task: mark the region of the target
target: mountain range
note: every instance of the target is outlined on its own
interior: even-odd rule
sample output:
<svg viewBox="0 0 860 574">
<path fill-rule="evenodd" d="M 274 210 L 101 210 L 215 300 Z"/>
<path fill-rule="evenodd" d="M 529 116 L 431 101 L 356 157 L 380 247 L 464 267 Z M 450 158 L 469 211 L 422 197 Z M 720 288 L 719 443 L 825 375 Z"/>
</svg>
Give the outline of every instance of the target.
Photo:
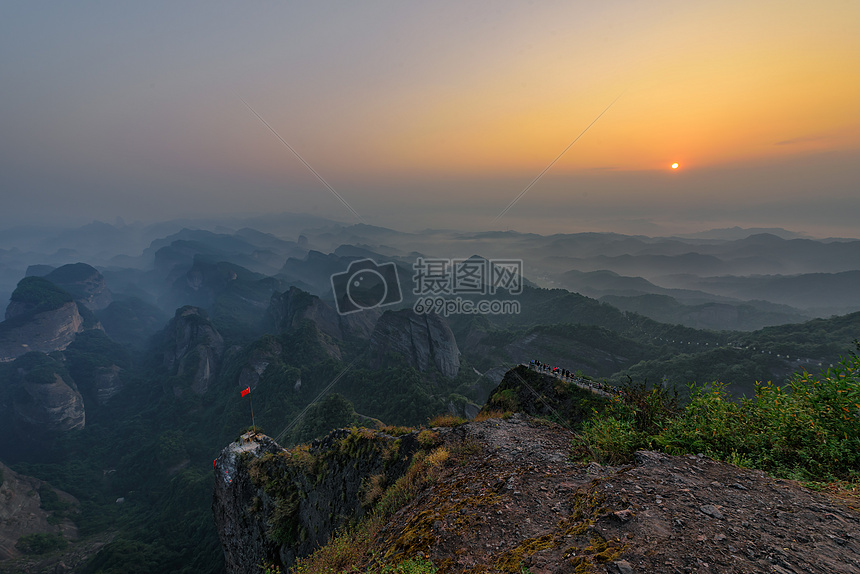
<svg viewBox="0 0 860 574">
<path fill-rule="evenodd" d="M 846 352 L 860 331 L 860 298 L 852 288 L 860 268 L 860 241 L 798 237 L 790 233 L 714 233 L 699 237 L 652 238 L 619 234 L 576 233 L 546 236 L 513 232 L 475 233 L 439 230 L 408 233 L 365 225 L 345 225 L 312 217 L 288 215 L 254 219 L 170 222 L 152 226 L 98 223 L 62 232 L 34 229 L 0 231 L 0 288 L 10 300 L 0 330 L 0 432 L 10 439 L 0 443 L 0 459 L 15 472 L 16 481 L 37 480 L 71 497 L 64 511 L 46 509 L 48 522 L 72 518 L 77 527 L 64 529 L 62 540 L 81 550 L 93 536 L 108 536 L 108 545 L 77 553 L 77 572 L 114 572 L 131 558 L 150 565 L 148 571 L 217 572 L 224 566 L 209 509 L 211 486 L 208 462 L 248 427 L 264 428 L 281 445 L 292 446 L 326 435 L 332 428 L 420 425 L 436 415 L 474 418 L 511 368 L 537 360 L 619 388 L 628 377 L 685 393 L 691 383 L 725 382 L 734 397 L 753 396 L 757 381 L 783 382 L 793 371 L 826 369 Z M 463 293 L 418 290 L 419 262 L 435 261 L 449 271 L 466 270 Z M 427 306 L 459 298 L 462 306 L 492 299 L 510 312 L 448 312 L 445 305 Z M 44 558 L 9 542 L 5 554 L 38 571 Z M 57 534 L 36 520 L 32 529 L 15 529 L 15 536 L 26 537 Z M 364 279 L 374 287 L 353 292 Z M 504 274 L 511 261 L 518 271 Z"/>
</svg>

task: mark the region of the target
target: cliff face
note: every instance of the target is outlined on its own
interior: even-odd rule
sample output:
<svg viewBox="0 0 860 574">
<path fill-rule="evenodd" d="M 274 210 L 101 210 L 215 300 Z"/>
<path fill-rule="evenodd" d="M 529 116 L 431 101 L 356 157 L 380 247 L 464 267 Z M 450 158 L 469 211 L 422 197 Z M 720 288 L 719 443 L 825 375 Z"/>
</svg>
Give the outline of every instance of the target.
<svg viewBox="0 0 860 574">
<path fill-rule="evenodd" d="M 426 372 L 435 368 L 446 377 L 453 378 L 458 374 L 460 363 L 460 353 L 452 331 L 445 321 L 436 314 L 418 314 L 409 309 L 398 311 L 386 311 L 377 323 L 370 340 L 370 354 L 377 366 L 382 364 L 387 353 L 395 353 L 403 356 L 409 365 L 422 372 Z"/>
<path fill-rule="evenodd" d="M 854 574 L 860 561 L 860 513 L 849 505 L 794 483 L 699 456 L 673 456 L 647 451 L 637 452 L 635 464 L 617 467 L 569 462 L 571 432 L 559 426 L 518 414 L 505 419 L 493 419 L 434 430 L 449 456 L 434 478 L 370 534 L 370 548 L 352 564 L 339 565 L 339 571 L 379 571 L 380 563 L 391 566 L 420 557 L 447 573 L 498 572 L 548 574 L 582 572 L 610 574 L 642 572 L 798 572 Z M 385 449 L 374 454 L 367 446 L 342 449 L 346 435 L 335 433 L 328 440 L 330 452 L 353 452 L 350 458 L 327 457 L 321 445 L 287 455 L 264 437 L 229 446 L 216 462 L 215 515 L 230 573 L 258 573 L 260 564 L 288 566 L 292 557 L 305 555 L 315 544 L 327 541 L 333 525 L 346 523 L 337 513 L 362 515 L 360 481 L 384 468 Z M 319 565 L 306 571 L 328 571 Z"/>
<path fill-rule="evenodd" d="M 278 332 L 292 329 L 302 320 L 311 320 L 320 331 L 337 340 L 352 338 L 366 339 L 372 332 L 381 314 L 380 309 L 371 309 L 347 315 L 339 315 L 336 310 L 318 298 L 295 287 L 291 287 L 287 292 L 273 294 L 267 316 L 267 320 L 271 328 Z"/>
<path fill-rule="evenodd" d="M 367 510 L 362 493 L 368 479 L 374 476 L 383 483 L 390 483 L 405 472 L 418 444 L 413 434 L 397 438 L 365 429 L 335 431 L 323 439 L 287 452 L 265 435 L 245 435 L 224 449 L 214 465 L 215 481 L 213 513 L 224 552 L 228 572 L 239 574 L 259 574 L 259 564 L 273 564 L 288 568 L 299 557 L 305 556 L 328 540 L 333 533 L 352 519 L 362 517 Z"/>
<path fill-rule="evenodd" d="M 63 350 L 73 341 L 76 334 L 84 330 L 84 321 L 75 302 L 69 301 L 55 308 L 33 313 L 26 303 L 12 301 L 7 309 L 7 321 L 0 323 L 0 361 L 10 361 L 28 352 L 33 351 L 48 353 L 59 350 Z"/>
<path fill-rule="evenodd" d="M 221 336 L 210 322 L 206 313 L 202 309 L 186 306 L 179 309 L 166 328 L 166 339 L 164 355 L 164 364 L 170 372 L 186 381 L 191 391 L 199 396 L 205 394 L 214 379 L 224 347 L 224 342 Z M 173 389 L 176 395 L 183 393 L 183 385 L 176 384 Z"/>
<path fill-rule="evenodd" d="M 21 380 L 14 384 L 12 407 L 16 430 L 29 437 L 41 435 L 47 432 L 62 432 L 84 428 L 85 423 L 85 412 L 83 400 L 72 380 L 59 372 L 53 364 L 53 360 L 45 357 L 46 362 L 37 366 L 31 370 L 21 367 Z"/>
<path fill-rule="evenodd" d="M 251 353 L 246 365 L 241 369 L 239 377 L 239 385 L 241 389 L 248 388 L 255 390 L 261 376 L 272 362 L 280 362 L 283 354 L 283 347 L 277 340 L 267 340 L 261 347 L 254 349 Z"/>
<path fill-rule="evenodd" d="M 123 388 L 123 383 L 120 376 L 122 369 L 116 365 L 98 368 L 94 378 L 96 399 L 99 405 L 104 405 Z"/>
<path fill-rule="evenodd" d="M 77 528 L 72 521 L 67 518 L 61 519 L 58 525 L 51 524 L 56 520 L 48 521 L 52 513 L 42 508 L 42 495 L 49 487 L 36 478 L 16 473 L 0 462 L 0 474 L 4 478 L 0 484 L 0 561 L 17 557 L 21 554 L 14 546 L 22 536 L 40 533 L 54 533 L 59 530 L 67 540 L 77 539 Z M 78 502 L 73 496 L 61 491 L 54 491 L 61 502 L 77 506 Z"/>
</svg>

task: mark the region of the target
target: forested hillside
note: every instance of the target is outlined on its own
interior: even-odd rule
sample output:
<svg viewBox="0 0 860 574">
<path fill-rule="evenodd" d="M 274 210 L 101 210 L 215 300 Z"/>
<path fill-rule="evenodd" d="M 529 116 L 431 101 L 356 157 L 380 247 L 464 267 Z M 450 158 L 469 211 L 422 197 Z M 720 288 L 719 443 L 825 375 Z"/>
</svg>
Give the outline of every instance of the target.
<svg viewBox="0 0 860 574">
<path fill-rule="evenodd" d="M 33 267 L 15 289 L 0 335 L 11 341 L 6 362 L 0 362 L 0 434 L 0 459 L 21 476 L 31 476 L 76 498 L 74 506 L 44 510 L 56 521 L 73 520 L 78 529 L 57 544 L 20 546 L 18 561 L 0 563 L 0 573 L 66 560 L 81 572 L 172 572 L 220 572 L 224 564 L 211 517 L 211 462 L 220 450 L 253 424 L 286 446 L 308 442 L 337 427 L 418 426 L 437 416 L 473 418 L 509 369 L 534 359 L 620 388 L 630 383 L 679 391 L 682 402 L 689 399 L 690 384 L 725 383 L 728 397 L 752 396 L 757 382 L 782 383 L 804 369 L 819 373 L 848 353 L 860 332 L 860 313 L 748 331 L 707 330 L 660 322 L 563 289 L 544 289 L 526 281 L 522 293 L 507 298 L 519 303 L 519 312 L 505 315 L 420 315 L 408 309 L 416 297 L 406 294 L 401 304 L 341 316 L 332 297 L 330 275 L 369 254 L 409 270 L 404 256 L 382 256 L 366 247 L 341 247 L 329 255 L 309 249 L 307 242 L 288 242 L 247 230 L 233 235 L 186 231 L 153 243 L 144 256 L 153 261 L 152 268 L 94 267 L 83 264 Z M 553 408 L 563 413 L 580 407 L 564 401 Z M 28 333 L 28 343 L 14 333 Z"/>
</svg>

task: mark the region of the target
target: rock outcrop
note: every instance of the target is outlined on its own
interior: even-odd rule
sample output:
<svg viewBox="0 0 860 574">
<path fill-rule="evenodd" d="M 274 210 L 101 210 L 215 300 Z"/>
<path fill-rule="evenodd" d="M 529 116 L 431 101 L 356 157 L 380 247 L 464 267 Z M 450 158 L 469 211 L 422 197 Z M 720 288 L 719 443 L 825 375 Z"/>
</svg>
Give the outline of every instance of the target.
<svg viewBox="0 0 860 574">
<path fill-rule="evenodd" d="M 64 349 L 73 341 L 76 334 L 84 330 L 84 318 L 71 294 L 42 277 L 26 277 L 19 282 L 11 297 L 5 315 L 6 320 L 0 323 L 0 361 L 10 361 L 28 352 L 35 351 L 47 353 Z"/>
<path fill-rule="evenodd" d="M 594 410 L 601 411 L 611 400 L 599 390 L 594 390 L 580 378 L 575 377 L 565 380 L 560 379 L 553 375 L 538 372 L 521 365 L 506 372 L 501 382 L 491 393 L 483 409 L 484 412 L 522 412 L 531 416 L 556 417 L 577 425 L 592 416 Z"/>
<path fill-rule="evenodd" d="M 266 318 L 269 328 L 275 332 L 280 332 L 292 329 L 301 321 L 308 320 L 314 323 L 320 331 L 336 340 L 354 338 L 365 339 L 370 336 L 381 314 L 381 310 L 374 308 L 347 315 L 341 315 L 333 308 L 325 303 L 318 297 L 292 286 L 287 292 L 273 294 Z"/>
<path fill-rule="evenodd" d="M 18 360 L 18 380 L 10 382 L 12 389 L 12 408 L 15 429 L 23 436 L 34 438 L 53 432 L 64 432 L 83 428 L 85 424 L 85 412 L 83 400 L 75 384 L 58 362 L 48 356 L 33 353 Z"/>
<path fill-rule="evenodd" d="M 74 339 L 76 334 L 84 331 L 84 321 L 75 302 L 70 301 L 56 308 L 30 314 L 22 313 L 19 305 L 10 304 L 13 319 L 0 323 L 0 361 L 9 361 L 29 352 L 34 351 L 48 353 L 65 349 Z"/>
<path fill-rule="evenodd" d="M 104 405 L 123 388 L 124 383 L 121 377 L 122 369 L 116 365 L 112 365 L 107 367 L 101 367 L 97 368 L 93 381 L 94 385 L 93 391 L 95 392 L 96 400 L 99 405 Z"/>
<path fill-rule="evenodd" d="M 238 382 L 241 389 L 249 388 L 254 391 L 261 376 L 270 364 L 281 361 L 283 352 L 282 345 L 277 341 L 273 339 L 267 341 L 259 347 L 252 351 L 245 365 L 241 369 Z"/>
<path fill-rule="evenodd" d="M 0 538 L 0 561 L 21 556 L 20 551 L 14 546 L 22 536 L 45 533 L 61 533 L 66 540 L 75 540 L 78 536 L 77 527 L 67 518 L 56 519 L 51 517 L 52 512 L 43 508 L 42 495 L 54 497 L 63 505 L 78 506 L 78 500 L 63 491 L 57 491 L 38 479 L 17 473 L 0 462 Z"/>
<path fill-rule="evenodd" d="M 352 520 L 363 517 L 368 508 L 362 495 L 369 478 L 375 476 L 379 483 L 390 484 L 405 472 L 419 446 L 414 433 L 397 438 L 367 429 L 336 430 L 310 445 L 286 451 L 264 434 L 247 434 L 224 449 L 214 463 L 215 483 L 213 510 L 216 525 L 224 552 L 227 572 L 238 574 L 259 574 L 259 564 L 273 564 L 286 568 L 330 539 L 332 534 Z"/>
<path fill-rule="evenodd" d="M 407 364 L 422 372 L 426 372 L 436 369 L 445 377 L 453 378 L 458 374 L 460 363 L 460 353 L 451 329 L 441 317 L 435 314 L 418 314 L 409 309 L 398 311 L 386 311 L 377 323 L 370 340 L 370 355 L 375 367 L 380 366 L 389 353 L 401 355 L 406 359 Z"/>
<path fill-rule="evenodd" d="M 421 558 L 447 573 L 528 571 L 538 574 L 589 572 L 609 574 L 647 572 L 716 572 L 854 574 L 860 564 L 860 514 L 847 503 L 807 489 L 796 483 L 699 456 L 673 456 L 647 451 L 637 452 L 635 464 L 618 467 L 574 463 L 569 460 L 570 430 L 517 413 L 507 419 L 492 419 L 432 430 L 450 457 L 432 480 L 370 534 L 369 547 L 341 570 L 363 572 L 371 568 Z M 230 445 L 216 462 L 215 515 L 230 573 L 257 573 L 259 565 L 289 566 L 289 559 L 327 541 L 332 523 L 326 512 L 361 517 L 361 493 L 344 485 L 360 484 L 362 471 L 370 484 L 386 450 L 374 455 L 357 440 L 351 457 L 333 458 L 338 464 L 317 464 L 327 458 L 321 445 L 286 453 L 264 438 Z M 332 433 L 328 451 L 343 452 L 348 430 Z M 280 547 L 271 540 L 282 535 Z"/>
<path fill-rule="evenodd" d="M 200 257 L 195 257 L 194 263 L 189 270 L 175 280 L 168 291 L 159 300 L 162 306 L 167 308 L 190 305 L 211 309 L 221 296 L 241 301 L 254 309 L 256 313 L 262 314 L 265 310 L 272 290 L 264 290 L 265 294 L 257 293 L 257 289 L 247 289 L 247 287 L 265 278 L 241 266 L 227 262 L 212 262 Z"/>
<path fill-rule="evenodd" d="M 164 364 L 172 375 L 179 377 L 184 383 L 174 385 L 173 392 L 180 396 L 186 386 L 195 394 L 202 395 L 206 393 L 216 374 L 224 348 L 224 340 L 209 320 L 205 311 L 196 307 L 186 306 L 177 310 L 175 316 L 169 323 L 165 331 L 166 341 L 164 355 Z"/>
<path fill-rule="evenodd" d="M 100 272 L 90 265 L 83 263 L 76 263 L 61 266 L 47 274 L 45 278 L 61 288 L 67 291 L 79 302 L 92 311 L 104 309 L 112 302 L 112 295 L 106 284 L 105 279 Z"/>
</svg>

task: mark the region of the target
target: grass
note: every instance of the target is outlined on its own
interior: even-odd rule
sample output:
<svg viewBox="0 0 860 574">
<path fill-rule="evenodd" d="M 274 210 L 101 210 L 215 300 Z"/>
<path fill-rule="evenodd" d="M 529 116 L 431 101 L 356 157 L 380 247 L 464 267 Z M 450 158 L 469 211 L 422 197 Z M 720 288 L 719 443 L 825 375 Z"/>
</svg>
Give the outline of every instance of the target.
<svg viewBox="0 0 860 574">
<path fill-rule="evenodd" d="M 477 422 L 484 421 L 490 419 L 507 419 L 514 414 L 510 411 L 496 410 L 490 410 L 486 411 L 482 410 L 475 416 L 474 421 Z"/>
<path fill-rule="evenodd" d="M 444 415 L 439 415 L 435 417 L 428 422 L 428 426 L 432 428 L 435 427 L 455 427 L 466 423 L 468 420 L 462 417 L 446 414 Z"/>
</svg>

